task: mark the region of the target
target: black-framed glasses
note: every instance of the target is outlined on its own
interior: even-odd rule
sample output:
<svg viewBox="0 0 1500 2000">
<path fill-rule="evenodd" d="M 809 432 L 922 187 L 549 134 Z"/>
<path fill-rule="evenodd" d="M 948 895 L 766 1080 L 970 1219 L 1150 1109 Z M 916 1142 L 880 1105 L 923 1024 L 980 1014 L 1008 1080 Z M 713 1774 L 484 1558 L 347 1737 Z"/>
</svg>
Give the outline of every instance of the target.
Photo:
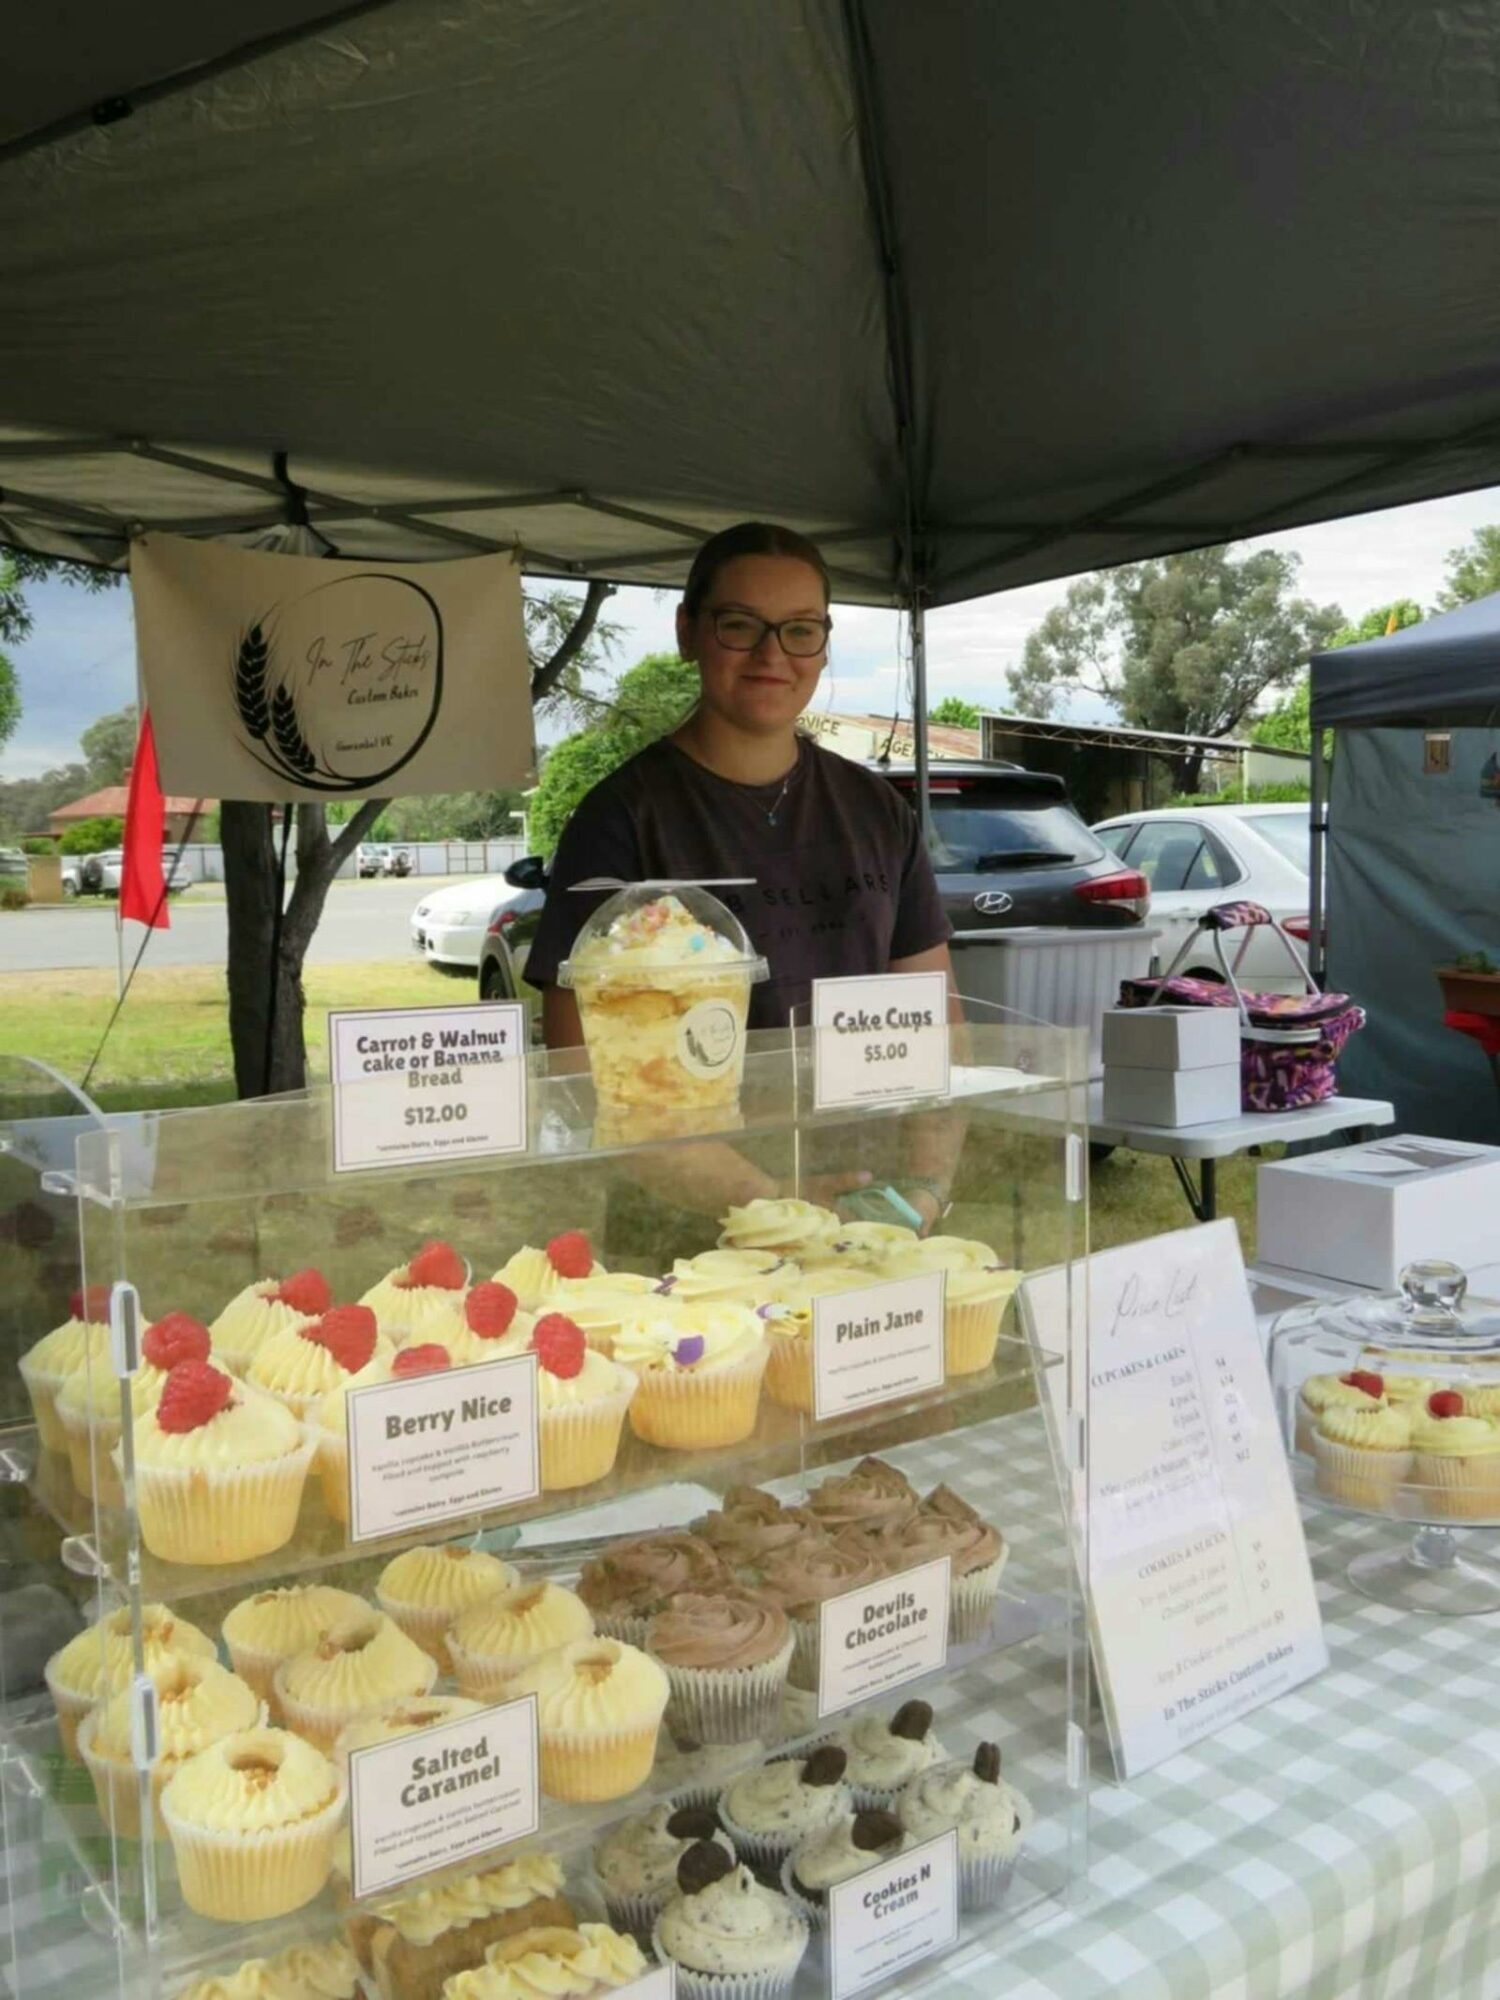
<svg viewBox="0 0 1500 2000">
<path fill-rule="evenodd" d="M 826 650 L 832 623 L 830 618 L 803 615 L 773 623 L 740 609 L 720 609 L 711 612 L 716 640 L 726 650 L 745 653 L 754 652 L 768 636 L 774 636 L 785 654 L 794 658 L 814 658 Z"/>
</svg>

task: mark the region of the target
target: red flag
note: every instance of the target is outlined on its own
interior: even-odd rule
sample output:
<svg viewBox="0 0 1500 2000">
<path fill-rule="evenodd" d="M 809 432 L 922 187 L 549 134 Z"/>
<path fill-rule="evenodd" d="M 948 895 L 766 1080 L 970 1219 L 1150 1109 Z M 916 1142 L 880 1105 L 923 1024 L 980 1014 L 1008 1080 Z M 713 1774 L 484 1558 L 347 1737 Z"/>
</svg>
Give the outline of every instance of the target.
<svg viewBox="0 0 1500 2000">
<path fill-rule="evenodd" d="M 148 710 L 142 715 L 130 777 L 124 830 L 119 905 L 120 917 L 163 928 L 170 927 L 163 869 L 163 854 L 165 809 L 150 718 Z"/>
</svg>

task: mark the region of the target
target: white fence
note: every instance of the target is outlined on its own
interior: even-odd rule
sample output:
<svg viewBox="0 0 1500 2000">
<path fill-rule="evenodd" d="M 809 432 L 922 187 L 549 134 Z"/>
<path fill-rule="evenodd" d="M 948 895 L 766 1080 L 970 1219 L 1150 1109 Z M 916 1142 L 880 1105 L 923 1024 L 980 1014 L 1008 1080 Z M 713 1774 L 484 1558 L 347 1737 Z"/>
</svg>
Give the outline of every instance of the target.
<svg viewBox="0 0 1500 2000">
<path fill-rule="evenodd" d="M 491 840 L 377 843 L 401 848 L 412 857 L 411 877 L 502 874 L 509 864 L 528 852 L 523 842 L 515 839 Z M 222 848 L 216 843 L 189 843 L 183 849 L 174 878 L 180 882 L 222 882 L 224 876 Z M 340 879 L 354 878 L 358 868 L 353 856 L 339 870 Z M 288 873 L 295 873 L 295 846 L 288 853 Z"/>
</svg>

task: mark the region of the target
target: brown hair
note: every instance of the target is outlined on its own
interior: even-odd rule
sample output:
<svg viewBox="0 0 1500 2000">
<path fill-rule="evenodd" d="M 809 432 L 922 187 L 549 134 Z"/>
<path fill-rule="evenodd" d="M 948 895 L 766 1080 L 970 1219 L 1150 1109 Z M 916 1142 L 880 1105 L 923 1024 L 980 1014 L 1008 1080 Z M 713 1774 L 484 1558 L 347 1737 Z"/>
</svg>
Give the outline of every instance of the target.
<svg viewBox="0 0 1500 2000">
<path fill-rule="evenodd" d="M 826 606 L 831 596 L 829 572 L 820 551 L 812 541 L 793 530 L 777 524 L 753 521 L 738 523 L 710 537 L 696 552 L 684 590 L 683 605 L 690 616 L 700 612 L 720 569 L 743 555 L 783 556 L 802 561 L 814 570 L 820 581 Z"/>
</svg>

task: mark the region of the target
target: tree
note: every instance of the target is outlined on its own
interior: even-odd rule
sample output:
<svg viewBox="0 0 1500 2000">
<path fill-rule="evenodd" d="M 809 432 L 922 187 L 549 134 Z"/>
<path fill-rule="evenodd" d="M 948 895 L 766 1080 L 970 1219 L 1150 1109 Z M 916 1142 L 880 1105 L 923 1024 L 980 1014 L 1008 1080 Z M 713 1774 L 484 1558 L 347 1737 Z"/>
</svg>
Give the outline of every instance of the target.
<svg viewBox="0 0 1500 2000">
<path fill-rule="evenodd" d="M 1022 711 L 1049 717 L 1070 694 L 1087 693 L 1103 699 L 1131 727 L 1211 739 L 1232 732 L 1249 716 L 1268 689 L 1284 685 L 1343 622 L 1337 606 L 1318 607 L 1291 594 L 1301 563 L 1295 555 L 1265 549 L 1237 558 L 1226 544 L 1080 577 L 1028 637 L 1021 666 L 1008 676 L 1012 700 Z M 1188 748 L 1173 760 L 1176 789 L 1197 790 L 1204 753 Z"/>
<path fill-rule="evenodd" d="M 928 718 L 931 723 L 975 730 L 981 727 L 981 710 L 977 705 L 960 697 L 948 695 L 928 710 Z"/>
<path fill-rule="evenodd" d="M 1410 598 L 1400 598 L 1373 608 L 1357 621 L 1341 626 L 1326 642 L 1326 650 L 1341 648 L 1387 636 L 1390 632 L 1414 625 L 1422 621 L 1424 615 L 1420 605 Z"/>
<path fill-rule="evenodd" d="M 123 836 L 123 820 L 117 817 L 99 816 L 73 824 L 63 833 L 57 844 L 59 852 L 70 855 L 98 853 L 120 846 Z"/>
<path fill-rule="evenodd" d="M 19 724 L 22 712 L 18 678 L 6 647 L 24 642 L 32 630 L 33 617 L 25 596 L 24 585 L 52 575 L 95 592 L 117 585 L 122 579 L 113 572 L 99 572 L 77 563 L 50 560 L 18 551 L 0 550 L 0 749 L 11 738 Z M 0 800 L 0 813 L 13 820 L 19 831 L 32 831 L 15 814 L 35 815 L 36 799 L 30 796 L 18 807 L 14 785 L 3 788 L 7 796 Z M 66 797 L 58 797 L 52 804 L 66 803 Z"/>
<path fill-rule="evenodd" d="M 1251 740 L 1260 746 L 1306 752 L 1311 751 L 1310 676 L 1304 673 L 1285 697 L 1257 719 L 1251 731 Z M 1326 651 L 1385 637 L 1391 632 L 1421 622 L 1424 613 L 1414 600 L 1403 598 L 1373 608 L 1357 621 L 1343 626 L 1326 641 Z"/>
<path fill-rule="evenodd" d="M 478 841 L 512 835 L 523 809 L 523 795 L 515 789 L 431 796 L 393 801 L 372 828 L 372 838 L 383 841 Z"/>
<path fill-rule="evenodd" d="M 1438 594 L 1437 605 L 1438 610 L 1450 610 L 1500 590 L 1500 526 L 1491 525 L 1478 528 L 1466 543 L 1450 551 L 1444 561 L 1449 583 Z"/>
<path fill-rule="evenodd" d="M 18 678 L 12 660 L 3 645 L 24 638 L 30 622 L 23 599 L 16 588 L 15 564 L 8 558 L 0 556 L 0 749 L 11 738 L 21 720 L 21 702 Z"/>
<path fill-rule="evenodd" d="M 125 783 L 133 761 L 138 730 L 138 713 L 133 703 L 120 710 L 100 717 L 81 732 L 80 746 L 84 754 L 91 788 L 100 789 Z"/>
<path fill-rule="evenodd" d="M 529 818 L 530 839 L 539 852 L 550 856 L 570 815 L 590 789 L 649 742 L 677 727 L 697 699 L 699 684 L 696 668 L 671 653 L 647 656 L 620 678 L 613 703 L 601 723 L 558 742 L 546 756 Z"/>
<path fill-rule="evenodd" d="M 36 778 L 0 781 L 0 831 L 13 835 L 35 833 L 44 829 L 51 811 L 82 796 L 89 788 L 87 770 L 79 762 L 49 769 Z"/>
</svg>

